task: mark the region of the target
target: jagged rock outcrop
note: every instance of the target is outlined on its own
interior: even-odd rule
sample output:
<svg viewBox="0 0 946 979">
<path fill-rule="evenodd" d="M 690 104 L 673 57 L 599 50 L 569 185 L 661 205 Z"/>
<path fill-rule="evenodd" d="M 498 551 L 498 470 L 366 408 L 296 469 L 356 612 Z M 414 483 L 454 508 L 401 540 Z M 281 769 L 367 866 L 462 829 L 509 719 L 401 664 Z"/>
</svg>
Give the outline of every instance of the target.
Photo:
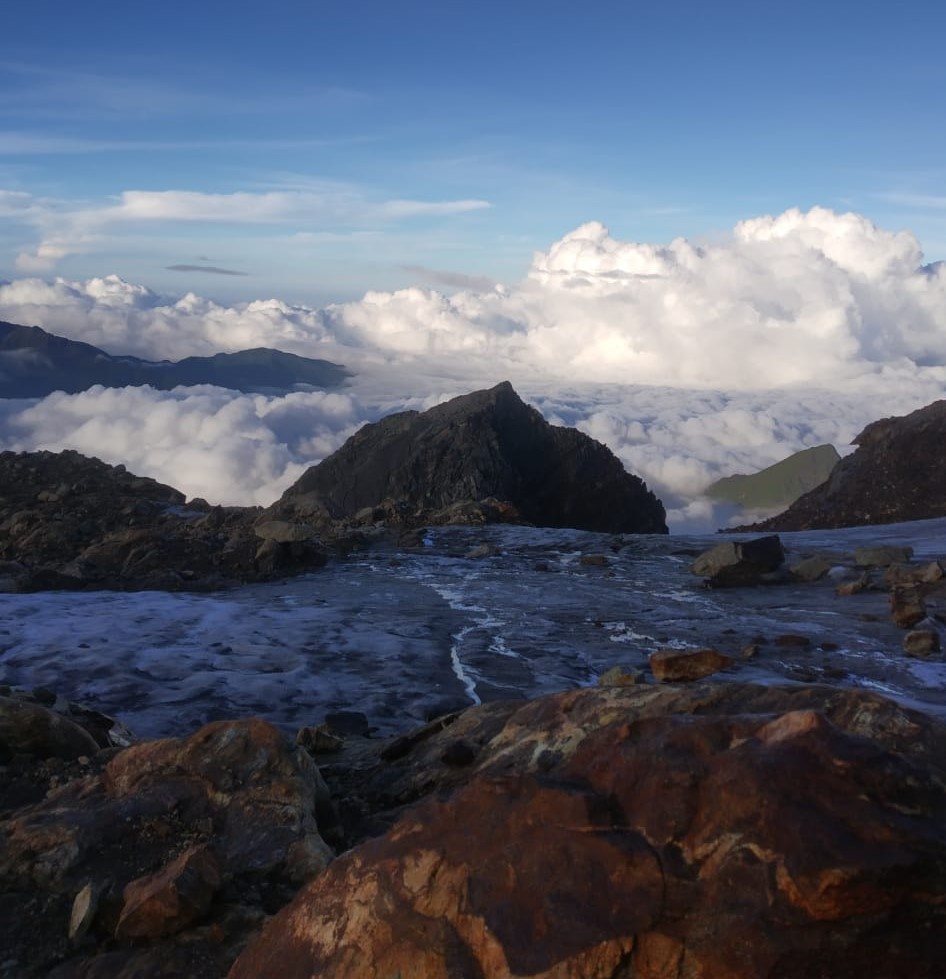
<svg viewBox="0 0 946 979">
<path fill-rule="evenodd" d="M 255 528 L 261 512 L 258 508 L 212 507 L 202 501 L 185 502 L 184 494 L 173 488 L 68 450 L 61 452 L 0 453 L 0 590 L 93 589 L 97 588 L 173 590 L 220 587 L 229 583 L 260 580 L 325 564 L 326 555 L 314 539 L 287 538 L 293 527 L 276 540 Z"/>
<path fill-rule="evenodd" d="M 640 479 L 629 474 L 609 449 L 577 430 L 549 425 L 535 409 L 525 405 L 507 381 L 493 388 L 460 397 L 421 413 L 411 411 L 394 414 L 362 428 L 332 455 L 306 472 L 284 495 L 273 510 L 307 515 L 321 505 L 333 519 L 351 517 L 363 509 L 377 507 L 386 500 L 405 501 L 410 512 L 442 510 L 458 503 L 493 498 L 511 503 L 525 522 L 552 527 L 569 527 L 607 532 L 666 533 L 665 508 Z"/>
<path fill-rule="evenodd" d="M 741 530 L 771 530 L 784 531 L 831 528 L 925 519 L 946 516 L 946 403 L 943 399 L 905 416 L 882 419 L 867 426 L 854 440 L 858 450 L 841 460 L 825 483 L 800 498 L 783 513 Z"/>
<path fill-rule="evenodd" d="M 401 803 L 439 788 L 439 794 L 402 813 L 389 832 L 342 855 L 268 924 L 233 965 L 229 979 L 290 979 L 402 976 L 444 979 L 448 976 L 635 977 L 700 976 L 704 979 L 872 975 L 933 979 L 946 952 L 946 800 L 943 726 L 879 697 L 854 691 L 699 684 L 690 688 L 609 687 L 558 694 L 520 706 L 500 704 L 471 709 L 389 755 L 388 769 L 361 773 L 361 797 Z"/>
</svg>

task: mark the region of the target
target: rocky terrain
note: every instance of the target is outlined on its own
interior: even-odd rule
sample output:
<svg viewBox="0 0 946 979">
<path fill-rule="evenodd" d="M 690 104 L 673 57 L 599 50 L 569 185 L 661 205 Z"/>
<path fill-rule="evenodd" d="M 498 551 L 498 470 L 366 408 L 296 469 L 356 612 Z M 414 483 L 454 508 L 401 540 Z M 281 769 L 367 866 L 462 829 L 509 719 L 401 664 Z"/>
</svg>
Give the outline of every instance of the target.
<svg viewBox="0 0 946 979">
<path fill-rule="evenodd" d="M 231 582 L 260 580 L 325 563 L 325 552 L 314 542 L 312 530 L 302 535 L 265 520 L 257 508 L 213 507 L 198 499 L 187 503 L 183 494 L 150 478 L 136 477 L 121 466 L 111 466 L 73 451 L 0 454 L 0 590 L 30 591 L 56 589 L 151 589 L 172 590 L 221 587 Z"/>
<path fill-rule="evenodd" d="M 784 531 L 891 523 L 940 517 L 946 513 L 946 401 L 937 401 L 906 416 L 882 419 L 869 424 L 854 440 L 857 450 L 839 462 L 826 482 L 804 495 L 783 513 L 751 526 L 735 529 Z"/>
<path fill-rule="evenodd" d="M 640 479 L 628 473 L 609 449 L 577 430 L 549 425 L 536 410 L 524 404 L 507 381 L 493 388 L 457 398 L 421 413 L 411 411 L 394 414 L 361 429 L 340 450 L 307 472 L 284 494 L 275 509 L 308 517 L 314 501 L 336 519 L 348 517 L 388 500 L 408 502 L 411 508 L 437 512 L 466 501 L 492 497 L 509 503 L 525 522 L 548 527 L 568 527 L 618 533 L 667 533 L 664 507 Z"/>
<path fill-rule="evenodd" d="M 103 718 L 62 703 L 46 691 L 0 699 L 0 975 L 76 979 L 367 977 L 667 977 L 936 977 L 946 948 L 946 766 L 946 727 L 873 694 L 814 686 L 762 687 L 740 683 L 607 685 L 521 702 L 498 702 L 451 714 L 395 739 L 366 738 L 357 715 L 336 716 L 290 740 L 262 721 L 216 722 L 186 737 L 117 747 Z"/>
<path fill-rule="evenodd" d="M 444 523 L 518 522 L 631 532 L 667 532 L 663 506 L 637 477 L 630 475 L 608 449 L 577 431 L 550 426 L 507 385 L 461 397 L 427 412 L 395 415 L 362 429 L 324 462 L 308 471 L 269 509 L 212 506 L 201 500 L 188 500 L 173 488 L 73 452 L 0 453 L 0 589 L 26 591 L 56 589 L 212 589 L 234 583 L 264 580 L 321 567 L 330 554 L 360 546 L 388 530 L 393 534 Z"/>
<path fill-rule="evenodd" d="M 116 387 L 145 384 L 162 391 L 182 385 L 210 384 L 245 392 L 289 392 L 300 386 L 329 388 L 341 385 L 349 374 L 344 368 L 331 362 L 303 357 L 268 348 L 259 348 L 205 357 L 189 357 L 179 361 L 148 361 L 132 356 L 113 356 L 94 346 L 48 333 L 40 328 L 23 326 L 0 321 L 0 398 L 38 398 L 56 391 L 76 393 L 97 385 Z"/>
</svg>

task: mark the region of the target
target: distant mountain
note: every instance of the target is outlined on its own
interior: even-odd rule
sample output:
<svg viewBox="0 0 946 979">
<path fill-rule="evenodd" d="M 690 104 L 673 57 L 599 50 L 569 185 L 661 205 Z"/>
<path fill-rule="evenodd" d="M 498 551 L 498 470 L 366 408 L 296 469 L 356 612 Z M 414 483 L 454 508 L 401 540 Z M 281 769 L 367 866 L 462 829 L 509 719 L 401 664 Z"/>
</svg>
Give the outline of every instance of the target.
<svg viewBox="0 0 946 979">
<path fill-rule="evenodd" d="M 714 483 L 705 491 L 705 495 L 716 501 L 736 504 L 746 510 L 771 510 L 788 506 L 801 496 L 826 481 L 841 458 L 834 446 L 826 444 L 802 450 L 775 464 L 754 474 L 747 475 L 739 474 L 723 478 Z"/>
<path fill-rule="evenodd" d="M 95 385 L 110 387 L 148 385 L 163 391 L 182 385 L 211 384 L 248 393 L 284 393 L 301 384 L 326 389 L 340 385 L 350 373 L 341 366 L 327 361 L 307 358 L 268 348 L 256 348 L 235 353 L 222 353 L 207 357 L 189 357 L 180 361 L 149 361 L 129 356 L 112 356 L 94 346 L 48 333 L 40 328 L 0 322 L 0 397 L 9 398 L 43 397 L 55 391 L 77 393 Z"/>
</svg>

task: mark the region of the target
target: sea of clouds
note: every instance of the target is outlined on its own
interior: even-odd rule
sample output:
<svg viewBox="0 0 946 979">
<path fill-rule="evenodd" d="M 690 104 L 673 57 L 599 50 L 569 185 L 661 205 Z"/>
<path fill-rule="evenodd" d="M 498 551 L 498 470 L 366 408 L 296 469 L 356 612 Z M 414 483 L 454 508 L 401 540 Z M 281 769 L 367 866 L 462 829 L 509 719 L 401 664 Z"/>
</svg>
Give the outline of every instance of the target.
<svg viewBox="0 0 946 979">
<path fill-rule="evenodd" d="M 554 423 L 574 425 L 608 445 L 666 501 L 673 530 L 709 529 L 726 518 L 699 495 L 711 481 L 726 474 L 755 471 L 807 446 L 831 441 L 842 453 L 864 425 L 881 416 L 901 414 L 946 396 L 946 264 L 925 265 L 920 244 L 911 233 L 883 231 L 863 216 L 816 208 L 741 221 L 726 238 L 703 245 L 679 238 L 666 245 L 619 241 L 598 221 L 584 224 L 536 255 L 523 282 L 445 294 L 421 287 L 365 295 L 360 301 L 313 309 L 272 299 L 227 306 L 190 294 L 173 300 L 112 276 L 80 282 L 26 278 L 0 284 L 0 320 L 29 324 L 118 353 L 163 360 L 264 346 L 345 364 L 356 373 L 348 386 L 335 392 L 301 391 L 281 397 L 241 394 L 208 386 L 160 392 L 147 388 L 101 389 L 25 402 L 0 399 L 0 449 L 73 448 L 161 480 L 212 502 L 268 504 L 309 465 L 331 452 L 363 423 L 404 407 L 423 409 L 449 397 L 508 379 Z"/>
</svg>

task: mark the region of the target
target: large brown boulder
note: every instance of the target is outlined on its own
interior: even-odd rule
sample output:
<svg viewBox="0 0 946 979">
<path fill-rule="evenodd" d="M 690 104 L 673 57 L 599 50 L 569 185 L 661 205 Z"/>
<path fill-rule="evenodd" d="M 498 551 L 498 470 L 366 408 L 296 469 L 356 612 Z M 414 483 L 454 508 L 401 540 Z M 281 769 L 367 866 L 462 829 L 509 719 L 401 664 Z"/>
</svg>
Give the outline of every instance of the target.
<svg viewBox="0 0 946 979">
<path fill-rule="evenodd" d="M 541 526 L 578 528 L 604 532 L 667 533 L 664 507 L 640 479 L 630 474 L 608 448 L 575 429 L 552 426 L 533 408 L 523 403 L 508 381 L 489 389 L 459 397 L 421 413 L 406 410 L 363 427 L 336 452 L 304 473 L 273 508 L 274 516 L 294 514 L 305 518 L 317 502 L 335 519 L 353 517 L 366 508 L 376 508 L 386 500 L 405 501 L 411 511 L 441 511 L 459 503 L 493 498 L 511 503 L 523 521 Z"/>
<path fill-rule="evenodd" d="M 389 781 L 392 800 L 421 789 L 421 770 L 444 793 L 404 812 L 390 831 L 339 858 L 266 926 L 231 968 L 230 979 L 380 977 L 635 977 L 698 976 L 702 979 L 829 976 L 933 977 L 946 955 L 946 801 L 943 726 L 878 697 L 853 691 L 698 684 L 684 689 L 617 687 L 579 690 L 523 705 L 475 708 L 411 743 L 390 763 L 401 767 L 400 794 Z M 445 762 L 445 748 L 460 738 L 469 746 L 471 761 L 462 773 Z"/>
<path fill-rule="evenodd" d="M 334 816 L 323 780 L 311 758 L 271 725 L 259 720 L 212 723 L 186 738 L 144 742 L 115 753 L 113 748 L 90 758 L 74 773 L 61 764 L 50 771 L 46 796 L 0 817 L 0 962 L 10 976 L 48 976 L 58 962 L 61 976 L 125 975 L 147 977 L 167 974 L 212 979 L 222 975 L 258 918 L 287 901 L 298 886 L 322 871 L 334 854 L 321 834 L 331 830 Z M 145 939 L 170 941 L 147 968 L 136 957 L 135 944 Z M 72 947 L 69 935 L 81 935 L 84 945 Z"/>
<path fill-rule="evenodd" d="M 946 440 L 946 400 L 940 400 L 905 416 L 882 419 L 867 426 L 854 440 L 857 450 L 839 462 L 826 482 L 803 496 L 782 513 L 746 529 L 786 531 L 830 528 L 935 518 L 946 515 L 946 454 L 942 451 Z"/>
</svg>

